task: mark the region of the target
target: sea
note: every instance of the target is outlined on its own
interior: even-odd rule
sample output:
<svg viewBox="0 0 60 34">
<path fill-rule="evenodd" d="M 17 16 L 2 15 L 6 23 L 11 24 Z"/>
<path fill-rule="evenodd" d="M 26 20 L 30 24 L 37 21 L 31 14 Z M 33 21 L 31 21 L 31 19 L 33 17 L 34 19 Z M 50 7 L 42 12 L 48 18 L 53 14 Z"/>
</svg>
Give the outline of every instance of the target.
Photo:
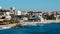
<svg viewBox="0 0 60 34">
<path fill-rule="evenodd" d="M 0 34 L 60 34 L 60 23 L 52 23 L 48 24 L 40 24 L 32 25 L 28 25 L 16 28 L 6 29 L 0 30 Z"/>
</svg>

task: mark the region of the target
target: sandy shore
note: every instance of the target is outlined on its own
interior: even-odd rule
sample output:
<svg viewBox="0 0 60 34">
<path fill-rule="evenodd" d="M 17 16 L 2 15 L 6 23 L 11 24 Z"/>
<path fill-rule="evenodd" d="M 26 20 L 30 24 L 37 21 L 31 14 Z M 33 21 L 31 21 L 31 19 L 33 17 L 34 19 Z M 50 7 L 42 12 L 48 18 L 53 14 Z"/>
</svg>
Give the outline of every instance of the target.
<svg viewBox="0 0 60 34">
<path fill-rule="evenodd" d="M 21 22 L 19 23 L 23 25 L 27 25 L 38 24 L 42 24 L 53 23 L 59 23 L 60 21 L 60 20 L 46 20 L 42 22 L 41 21 L 35 22 Z"/>
<path fill-rule="evenodd" d="M 60 20 L 46 20 L 42 22 L 41 21 L 35 22 L 23 22 L 23 21 L 17 24 L 18 23 L 14 24 L 10 24 L 4 25 L 0 25 L 0 30 L 3 29 L 8 29 L 15 26 L 19 24 L 20 25 L 24 26 L 25 25 L 31 25 L 42 24 L 54 23 L 59 23 L 60 21 Z"/>
</svg>

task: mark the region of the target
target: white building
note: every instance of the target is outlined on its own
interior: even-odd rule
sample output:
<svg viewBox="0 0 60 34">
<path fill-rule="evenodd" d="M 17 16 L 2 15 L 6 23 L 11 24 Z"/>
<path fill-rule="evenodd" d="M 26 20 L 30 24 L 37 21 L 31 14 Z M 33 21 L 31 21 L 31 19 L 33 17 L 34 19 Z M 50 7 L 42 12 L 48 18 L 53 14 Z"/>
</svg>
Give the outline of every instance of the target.
<svg viewBox="0 0 60 34">
<path fill-rule="evenodd" d="M 14 13 L 17 15 L 21 15 L 21 11 L 19 10 L 18 10 Z"/>
<path fill-rule="evenodd" d="M 15 11 L 15 14 L 18 15 L 26 15 L 28 13 L 26 11 L 22 11 L 19 10 Z"/>
<path fill-rule="evenodd" d="M 27 13 L 27 11 L 21 11 L 21 15 L 26 15 Z"/>
</svg>

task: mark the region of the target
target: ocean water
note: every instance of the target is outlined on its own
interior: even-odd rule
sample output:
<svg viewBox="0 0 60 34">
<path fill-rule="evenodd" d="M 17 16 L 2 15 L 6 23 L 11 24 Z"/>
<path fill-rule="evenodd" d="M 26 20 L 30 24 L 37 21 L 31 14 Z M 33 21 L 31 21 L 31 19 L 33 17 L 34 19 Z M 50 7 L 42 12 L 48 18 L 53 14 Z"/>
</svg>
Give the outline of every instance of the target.
<svg viewBox="0 0 60 34">
<path fill-rule="evenodd" d="M 31 25 L 26 26 L 17 28 L 6 29 L 4 30 L 0 30 L 0 34 L 60 34 L 60 23 L 52 23 L 50 24 L 43 24 Z"/>
</svg>

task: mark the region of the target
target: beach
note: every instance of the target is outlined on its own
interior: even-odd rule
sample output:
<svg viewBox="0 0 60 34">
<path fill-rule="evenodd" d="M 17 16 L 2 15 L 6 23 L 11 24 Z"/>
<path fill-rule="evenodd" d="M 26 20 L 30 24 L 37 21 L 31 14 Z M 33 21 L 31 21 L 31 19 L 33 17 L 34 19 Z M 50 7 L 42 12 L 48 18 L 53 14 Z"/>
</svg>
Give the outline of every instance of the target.
<svg viewBox="0 0 60 34">
<path fill-rule="evenodd" d="M 15 27 L 18 27 L 16 25 L 22 26 L 29 25 L 34 25 L 41 24 L 45 24 L 56 23 L 60 23 L 60 20 L 46 20 L 42 22 L 41 21 L 35 22 L 37 21 L 31 22 L 23 22 L 23 21 L 19 23 L 10 24 L 4 25 L 0 25 L 0 30 L 3 29 L 7 29 Z"/>
<path fill-rule="evenodd" d="M 24 25 L 28 25 L 39 24 L 43 24 L 54 23 L 59 23 L 60 21 L 60 19 L 56 20 L 47 20 L 40 22 L 42 21 L 38 21 L 30 22 L 21 22 L 18 24 Z"/>
</svg>

